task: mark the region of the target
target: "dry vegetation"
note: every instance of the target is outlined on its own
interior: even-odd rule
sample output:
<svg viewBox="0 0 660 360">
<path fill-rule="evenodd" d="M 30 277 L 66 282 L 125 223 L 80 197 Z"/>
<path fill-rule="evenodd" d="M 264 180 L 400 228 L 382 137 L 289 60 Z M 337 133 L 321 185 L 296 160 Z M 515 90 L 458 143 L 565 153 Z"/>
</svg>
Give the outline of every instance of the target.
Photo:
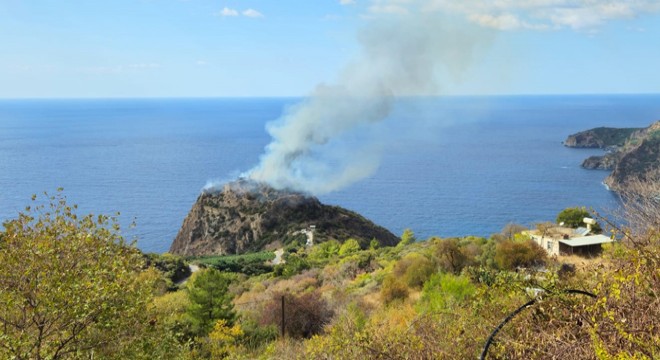
<svg viewBox="0 0 660 360">
<path fill-rule="evenodd" d="M 623 203 L 629 226 L 624 228 L 608 227 L 621 241 L 607 246 L 601 259 L 583 259 L 575 256 L 551 259 L 532 241 L 520 234 L 522 227 L 509 225 L 489 239 L 474 237 L 445 239 L 435 238 L 417 242 L 408 230 L 399 246 L 381 247 L 375 242 L 365 249 L 356 241 L 329 241 L 310 247 L 288 247 L 284 256 L 287 262 L 266 273 L 225 273 L 209 270 L 198 271 L 180 290 L 167 292 L 168 286 L 153 285 L 153 295 L 145 294 L 153 329 L 168 339 L 171 358 L 192 359 L 467 359 L 479 357 L 490 335 L 499 324 L 504 324 L 492 340 L 486 359 L 655 359 L 660 357 L 660 247 L 660 210 L 657 183 L 640 185 L 636 192 L 624 194 Z M 507 322 L 502 321 L 524 304 L 529 304 Z M 179 260 L 167 257 L 167 261 L 178 264 Z M 150 342 L 131 338 L 137 344 Z M 279 334 L 284 326 L 285 338 Z M 569 268 L 564 263 L 578 265 Z"/>
</svg>

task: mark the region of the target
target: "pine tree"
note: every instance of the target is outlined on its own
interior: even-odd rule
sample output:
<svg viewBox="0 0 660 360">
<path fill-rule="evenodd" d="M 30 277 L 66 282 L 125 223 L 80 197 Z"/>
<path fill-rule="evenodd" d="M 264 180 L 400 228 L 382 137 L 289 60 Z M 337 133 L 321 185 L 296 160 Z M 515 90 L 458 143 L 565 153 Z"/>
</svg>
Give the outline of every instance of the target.
<svg viewBox="0 0 660 360">
<path fill-rule="evenodd" d="M 229 286 L 231 282 L 231 278 L 226 274 L 214 269 L 210 269 L 196 275 L 188 289 L 188 295 L 191 303 L 187 310 L 187 313 L 193 326 L 193 331 L 200 336 L 208 334 L 212 329 L 217 320 L 225 320 L 228 326 L 232 326 L 236 316 L 233 308 L 232 297 L 228 290 Z"/>
</svg>

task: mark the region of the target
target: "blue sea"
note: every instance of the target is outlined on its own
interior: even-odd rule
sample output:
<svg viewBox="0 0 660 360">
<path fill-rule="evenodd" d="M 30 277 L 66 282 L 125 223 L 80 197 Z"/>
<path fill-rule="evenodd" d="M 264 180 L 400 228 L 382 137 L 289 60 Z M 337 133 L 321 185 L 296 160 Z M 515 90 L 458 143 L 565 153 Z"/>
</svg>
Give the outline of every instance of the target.
<svg viewBox="0 0 660 360">
<path fill-rule="evenodd" d="M 601 184 L 608 172 L 583 170 L 579 165 L 584 158 L 602 152 L 595 150 L 565 148 L 561 143 L 569 134 L 598 126 L 643 127 L 660 118 L 660 95 L 655 95 L 579 96 L 459 97 L 402 99 L 396 103 L 390 117 L 375 126 L 381 139 L 382 161 L 373 175 L 339 191 L 319 196 L 323 202 L 342 206 L 355 211 L 398 234 L 410 227 L 419 238 L 472 235 L 487 236 L 498 231 L 510 221 L 526 225 L 554 219 L 558 212 L 569 206 L 587 206 L 609 214 L 617 208 L 616 197 Z M 219 98 L 212 99 L 10 100 L 0 100 L 0 221 L 11 219 L 29 203 L 31 195 L 63 188 L 69 202 L 78 204 L 82 213 L 120 213 L 124 236 L 137 239 L 137 246 L 148 252 L 166 252 L 204 184 L 210 181 L 227 181 L 256 165 L 270 139 L 264 124 L 280 117 L 287 108 L 302 100 L 295 98 Z M 127 225 L 134 221 L 137 227 L 130 229 Z"/>
</svg>

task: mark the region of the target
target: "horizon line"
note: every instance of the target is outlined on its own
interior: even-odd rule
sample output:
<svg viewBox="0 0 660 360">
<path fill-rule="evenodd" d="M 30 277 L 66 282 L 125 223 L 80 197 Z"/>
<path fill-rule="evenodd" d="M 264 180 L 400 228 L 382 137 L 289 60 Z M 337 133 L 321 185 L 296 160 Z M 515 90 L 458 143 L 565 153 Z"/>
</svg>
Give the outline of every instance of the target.
<svg viewBox="0 0 660 360">
<path fill-rule="evenodd" d="M 188 96 L 185 95 L 181 96 L 72 96 L 50 97 L 43 96 L 29 97 L 0 97 L 0 101 L 35 100 L 168 100 L 186 100 L 184 99 L 197 100 L 230 99 L 299 99 L 310 98 L 313 96 L 307 95 L 263 95 L 245 96 L 241 95 L 215 96 L 211 95 L 197 96 Z M 541 97 L 600 96 L 647 96 L 660 95 L 660 92 L 622 92 L 618 93 L 531 93 L 489 94 L 448 94 L 426 95 L 413 95 L 397 96 L 393 97 L 402 99 L 409 98 L 476 98 L 531 97 Z"/>
</svg>

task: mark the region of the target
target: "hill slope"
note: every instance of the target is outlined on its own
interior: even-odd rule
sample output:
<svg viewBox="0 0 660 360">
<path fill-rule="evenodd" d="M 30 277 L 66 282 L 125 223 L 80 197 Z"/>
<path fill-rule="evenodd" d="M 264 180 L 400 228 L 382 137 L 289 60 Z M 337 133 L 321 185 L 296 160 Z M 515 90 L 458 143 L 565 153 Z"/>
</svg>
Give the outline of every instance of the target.
<svg viewBox="0 0 660 360">
<path fill-rule="evenodd" d="M 586 148 L 603 148 L 609 152 L 602 156 L 593 156 L 586 159 L 582 164 L 583 168 L 592 169 L 614 170 L 604 181 L 612 190 L 619 191 L 624 190 L 631 181 L 641 180 L 645 181 L 660 178 L 660 120 L 643 129 L 625 128 L 621 129 L 609 128 L 597 128 L 570 135 L 564 143 L 567 147 Z"/>
<path fill-rule="evenodd" d="M 382 245 L 395 245 L 400 240 L 395 235 L 354 212 L 335 206 L 324 205 L 315 197 L 298 192 L 276 190 L 266 185 L 242 180 L 225 185 L 221 190 L 206 191 L 200 195 L 187 216 L 169 251 L 179 255 L 195 255 L 236 254 L 262 250 L 267 245 L 278 241 L 284 244 L 297 240 L 304 243 L 308 237 L 300 230 L 305 230 L 314 224 L 314 242 L 320 242 L 330 239 L 344 241 L 350 237 L 357 239 L 363 248 L 367 247 L 371 240 L 375 239 Z"/>
</svg>

